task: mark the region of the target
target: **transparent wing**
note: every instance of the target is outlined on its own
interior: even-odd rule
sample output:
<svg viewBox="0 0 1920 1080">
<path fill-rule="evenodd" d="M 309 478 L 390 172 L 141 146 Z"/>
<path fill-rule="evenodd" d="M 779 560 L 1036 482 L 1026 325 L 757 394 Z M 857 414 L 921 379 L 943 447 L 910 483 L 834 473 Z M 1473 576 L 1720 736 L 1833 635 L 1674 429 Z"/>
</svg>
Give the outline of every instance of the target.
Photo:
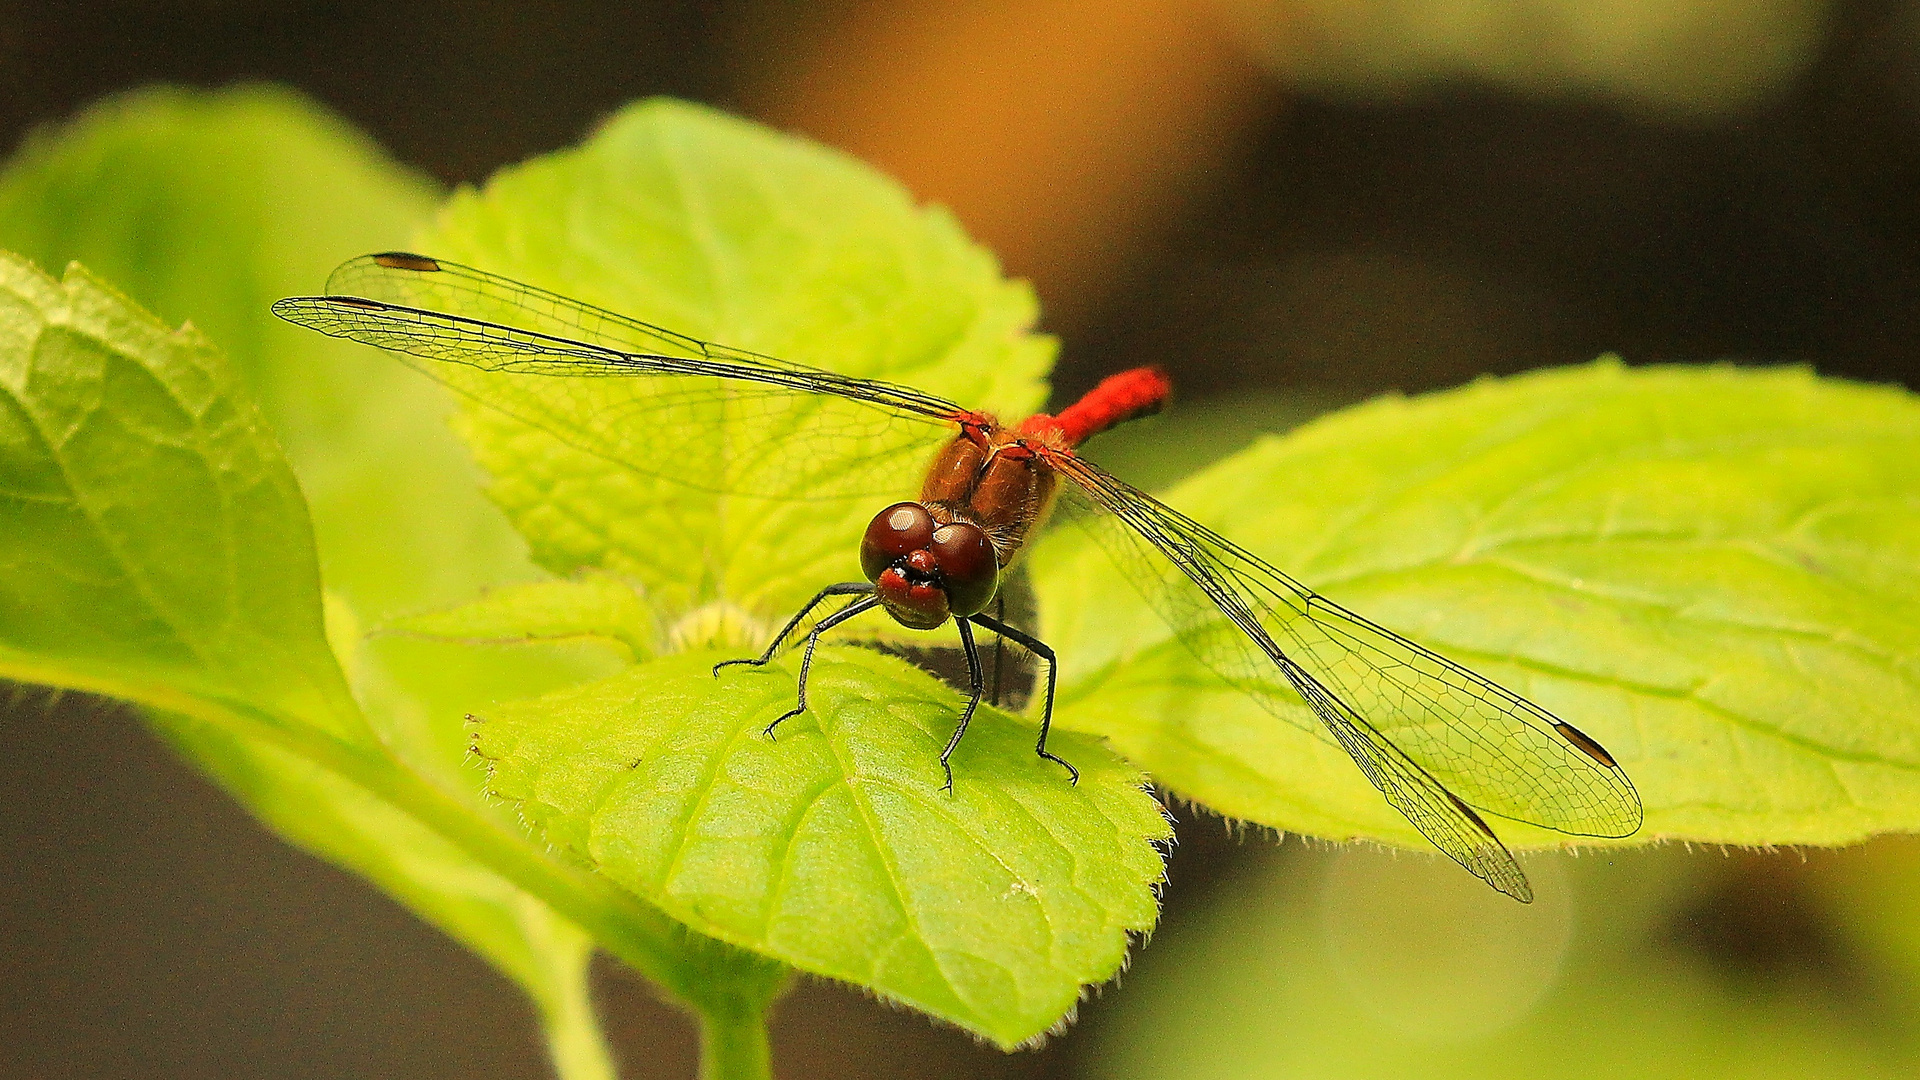
<svg viewBox="0 0 1920 1080">
<path fill-rule="evenodd" d="M 1054 463 L 1102 513 L 1063 511 L 1088 527 L 1200 660 L 1277 715 L 1297 724 L 1302 701 L 1383 795 L 1441 850 L 1497 889 L 1526 901 L 1532 892 L 1512 856 L 1475 809 L 1575 835 L 1615 837 L 1632 834 L 1642 822 L 1642 806 L 1632 783 L 1599 743 L 1526 699 L 1329 601 L 1228 540 L 1072 454 L 1051 454 Z"/>
<path fill-rule="evenodd" d="M 822 499 L 910 491 L 929 451 L 965 412 L 953 403 L 903 386 L 831 372 L 708 343 L 496 275 L 428 257 L 391 252 L 352 259 L 333 272 L 326 296 L 286 298 L 273 304 L 274 314 L 312 329 L 437 363 L 414 366 L 485 406 L 626 470 L 713 492 Z"/>
</svg>

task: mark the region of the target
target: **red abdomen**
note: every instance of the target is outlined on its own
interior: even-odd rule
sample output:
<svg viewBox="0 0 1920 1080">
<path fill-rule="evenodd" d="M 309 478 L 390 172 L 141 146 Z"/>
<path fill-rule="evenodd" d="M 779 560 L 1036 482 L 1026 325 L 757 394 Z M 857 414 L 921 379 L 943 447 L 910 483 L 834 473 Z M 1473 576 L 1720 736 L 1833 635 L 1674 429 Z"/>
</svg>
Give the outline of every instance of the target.
<svg viewBox="0 0 1920 1080">
<path fill-rule="evenodd" d="M 1077 446 L 1088 438 L 1127 420 L 1159 411 L 1170 396 L 1171 382 L 1167 375 L 1157 367 L 1142 367 L 1118 373 L 1104 380 L 1075 403 L 1051 419 L 1069 447 Z M 1023 434 L 1034 421 L 1043 421 L 1042 416 L 1022 425 Z"/>
</svg>

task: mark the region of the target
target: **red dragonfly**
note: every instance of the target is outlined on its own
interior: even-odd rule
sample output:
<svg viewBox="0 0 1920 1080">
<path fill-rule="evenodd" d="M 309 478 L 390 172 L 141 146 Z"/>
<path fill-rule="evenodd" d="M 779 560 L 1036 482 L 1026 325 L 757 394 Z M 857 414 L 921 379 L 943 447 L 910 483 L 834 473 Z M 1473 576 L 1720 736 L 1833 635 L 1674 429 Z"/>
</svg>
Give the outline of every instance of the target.
<svg viewBox="0 0 1920 1080">
<path fill-rule="evenodd" d="M 1584 732 L 1496 684 L 1333 603 L 1246 550 L 1086 461 L 1074 449 L 1093 434 L 1160 407 L 1171 388 L 1161 372 L 1144 367 L 1115 375 L 1056 416 L 1036 415 L 1011 425 L 928 393 L 711 344 L 480 270 L 407 252 L 352 259 L 333 272 L 324 296 L 282 299 L 273 313 L 322 333 L 492 374 L 455 385 L 493 408 L 635 473 L 732 492 L 773 461 L 786 462 L 771 484 L 825 498 L 850 478 L 878 475 L 832 452 L 842 446 L 883 466 L 938 447 L 917 501 L 893 503 L 872 518 L 859 549 L 866 580 L 828 585 L 790 620 L 759 657 L 722 663 L 765 665 L 815 608 L 837 597 L 853 599 L 817 622 L 806 637 L 795 706 L 765 729 L 805 711 L 808 672 L 820 634 L 878 606 L 909 629 L 956 624 L 970 674 L 970 697 L 940 758 L 951 787 L 950 758 L 983 697 L 985 682 L 972 627 L 978 625 L 1033 652 L 1048 668 L 1036 750 L 1077 780 L 1077 769 L 1046 749 L 1057 678 L 1054 652 L 1044 642 L 987 614 L 1004 575 L 1058 502 L 1094 533 L 1198 659 L 1287 723 L 1312 723 L 1349 754 L 1368 780 L 1440 850 L 1503 893 L 1530 901 L 1527 879 L 1480 811 L 1575 835 L 1618 838 L 1635 832 L 1643 819 L 1638 793 L 1610 753 Z M 515 376 L 631 377 L 672 387 L 634 396 L 636 408 L 691 410 L 748 430 L 741 417 L 779 414 L 787 423 L 767 426 L 796 447 L 755 447 L 748 432 L 717 451 L 706 470 L 672 454 L 674 475 L 648 469 L 659 449 L 608 431 L 638 427 L 631 414 L 552 406 L 557 388 L 588 386 L 547 379 L 532 393 Z M 602 429 L 593 441 L 578 434 L 583 420 Z M 460 369 L 429 365 L 439 378 Z"/>
</svg>

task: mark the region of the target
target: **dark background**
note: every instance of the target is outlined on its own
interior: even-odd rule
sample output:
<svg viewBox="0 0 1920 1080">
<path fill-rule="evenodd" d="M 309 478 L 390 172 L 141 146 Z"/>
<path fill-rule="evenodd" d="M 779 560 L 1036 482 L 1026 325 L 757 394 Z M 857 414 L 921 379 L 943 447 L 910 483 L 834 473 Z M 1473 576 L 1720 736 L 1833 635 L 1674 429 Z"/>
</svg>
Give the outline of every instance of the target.
<svg viewBox="0 0 1920 1080">
<path fill-rule="evenodd" d="M 1827 374 L 1920 385 L 1920 16 L 1909 2 L 1838 3 L 1809 60 L 1739 106 L 1678 117 L 1605 92 L 1519 93 L 1462 74 L 1386 100 L 1303 92 L 1259 65 L 1195 3 L 1147 2 L 1125 16 L 1073 0 L 1027 5 L 706 3 L 124 2 L 0 4 L 0 141 L 8 145 L 105 94 L 161 80 L 204 86 L 270 79 L 298 86 L 369 130 L 402 160 L 446 182 L 480 182 L 493 168 L 575 141 L 619 103 L 659 92 L 707 101 L 848 147 L 949 206 L 1037 288 L 1065 348 L 1057 386 L 1068 396 L 1120 365 L 1163 364 L 1190 398 L 1274 391 L 1337 400 L 1621 353 L 1631 362 L 1720 359 L 1808 363 Z M 0 1064 L 4 1076 L 540 1077 L 547 1068 L 530 1013 L 505 980 L 354 878 L 283 846 L 111 704 L 23 691 L 0 716 Z M 845 990 L 809 983 L 780 1007 L 774 1039 L 783 1076 L 1071 1076 L 1076 1035 L 1043 1054 L 1004 1056 Z M 1676 939 L 1764 964 L 1824 948 L 1795 907 L 1792 867 L 1727 876 Z M 693 1029 L 632 979 L 602 971 L 602 1011 L 631 1076 L 691 1076 Z M 1216 823 L 1183 821 L 1166 919 L 1177 922 L 1241 856 Z"/>
</svg>

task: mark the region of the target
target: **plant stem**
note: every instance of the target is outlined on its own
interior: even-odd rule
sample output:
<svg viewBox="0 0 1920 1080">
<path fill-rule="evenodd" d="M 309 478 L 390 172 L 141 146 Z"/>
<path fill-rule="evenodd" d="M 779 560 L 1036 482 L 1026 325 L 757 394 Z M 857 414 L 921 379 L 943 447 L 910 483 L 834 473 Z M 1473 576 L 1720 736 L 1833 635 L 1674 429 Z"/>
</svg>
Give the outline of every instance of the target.
<svg viewBox="0 0 1920 1080">
<path fill-rule="evenodd" d="M 770 1050 L 764 1007 L 737 1001 L 704 1007 L 701 1013 L 701 1080 L 771 1080 Z"/>
<path fill-rule="evenodd" d="M 481 864 L 583 928 L 602 947 L 700 1015 L 703 1034 L 703 1076 L 720 1080 L 771 1080 L 770 1059 L 764 1021 L 767 1005 L 784 988 L 788 972 L 781 964 L 704 939 L 600 875 L 556 861 L 495 820 L 406 767 L 378 744 L 354 744 L 327 730 L 229 698 L 197 695 L 170 687 L 105 678 L 94 679 L 12 665 L 0 651 L 0 676 L 108 695 L 197 719 L 281 748 L 353 782 L 442 835 Z M 564 1080 L 614 1075 L 591 1015 L 570 1018 L 581 1030 L 565 1033 L 554 1027 L 554 1058 Z M 583 1071 L 568 1072 L 562 1054 Z"/>
<path fill-rule="evenodd" d="M 581 981 L 578 993 L 563 993 L 544 998 L 539 1002 L 551 1060 L 557 1080 L 618 1080 L 618 1073 L 594 1011 L 592 1000 L 585 986 L 588 958 L 583 958 L 580 973 Z"/>
<path fill-rule="evenodd" d="M 485 867 L 549 905 L 592 935 L 600 946 L 680 1000 L 704 1011 L 706 999 L 720 996 L 686 962 L 687 931 L 664 914 L 599 875 L 552 859 L 498 822 L 409 769 L 378 744 L 356 745 L 297 717 L 283 717 L 233 699 L 197 695 L 161 685 L 78 678 L 65 671 L 14 670 L 0 662 L 0 676 L 108 695 L 194 718 L 275 745 L 351 781 L 434 829 Z M 785 980 L 779 965 L 768 962 L 762 980 L 770 996 Z"/>
</svg>

